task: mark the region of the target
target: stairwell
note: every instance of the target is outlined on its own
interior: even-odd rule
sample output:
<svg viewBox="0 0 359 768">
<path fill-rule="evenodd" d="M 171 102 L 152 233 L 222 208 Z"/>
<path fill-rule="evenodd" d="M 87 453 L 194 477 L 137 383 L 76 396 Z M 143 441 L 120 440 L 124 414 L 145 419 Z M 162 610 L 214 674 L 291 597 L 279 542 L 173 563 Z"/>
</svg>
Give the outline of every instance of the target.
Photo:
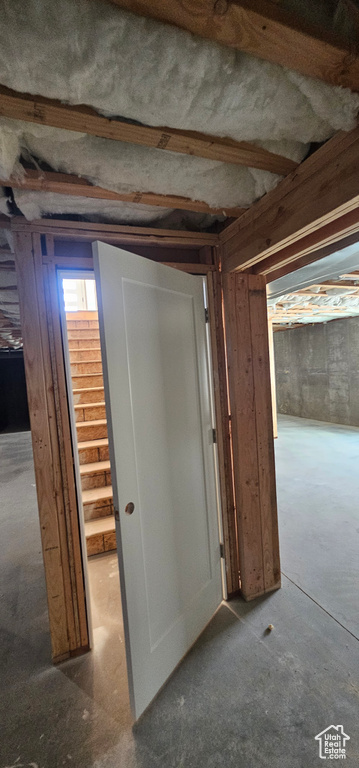
<svg viewBox="0 0 359 768">
<path fill-rule="evenodd" d="M 98 318 L 97 311 L 67 312 L 66 318 L 71 369 L 71 376 L 77 435 L 87 552 L 89 556 L 116 549 L 115 526 L 106 416 Z"/>
</svg>

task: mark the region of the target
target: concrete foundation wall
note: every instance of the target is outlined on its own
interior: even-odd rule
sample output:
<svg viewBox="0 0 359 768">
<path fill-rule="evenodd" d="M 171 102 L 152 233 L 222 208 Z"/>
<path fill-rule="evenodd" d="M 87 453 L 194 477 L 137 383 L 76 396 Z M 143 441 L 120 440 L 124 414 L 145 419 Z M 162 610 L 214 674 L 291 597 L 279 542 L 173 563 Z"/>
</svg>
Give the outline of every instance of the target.
<svg viewBox="0 0 359 768">
<path fill-rule="evenodd" d="M 280 413 L 359 427 L 359 318 L 350 318 L 278 332 L 274 332 L 274 341 L 276 372 L 276 384 L 278 409 Z"/>
</svg>

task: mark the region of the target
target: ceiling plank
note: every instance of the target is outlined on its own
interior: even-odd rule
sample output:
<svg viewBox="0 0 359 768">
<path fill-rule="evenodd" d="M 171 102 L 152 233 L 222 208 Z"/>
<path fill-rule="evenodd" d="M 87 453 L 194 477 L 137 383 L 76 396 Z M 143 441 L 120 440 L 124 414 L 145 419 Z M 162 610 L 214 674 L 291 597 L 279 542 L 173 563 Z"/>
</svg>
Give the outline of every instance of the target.
<svg viewBox="0 0 359 768">
<path fill-rule="evenodd" d="M 347 279 L 355 281 L 359 281 L 359 271 L 353 271 L 355 272 L 341 274 L 340 277 L 341 278 Z"/>
<path fill-rule="evenodd" d="M 300 165 L 297 170 L 279 183 L 276 188 L 263 197 L 219 235 L 223 250 L 222 266 L 224 271 L 244 270 L 257 265 L 255 272 L 273 271 L 285 263 L 289 265 L 288 272 L 293 271 L 300 256 L 319 249 L 321 245 L 340 240 L 344 233 L 359 231 L 359 198 L 357 181 L 359 172 L 359 125 L 349 132 L 340 132 Z"/>
<path fill-rule="evenodd" d="M 347 294 L 355 292 L 359 289 L 350 281 L 346 280 L 328 280 L 323 282 L 313 284 L 313 286 L 316 285 L 321 288 L 329 289 L 338 287 L 343 288 L 347 288 L 348 290 Z"/>
<path fill-rule="evenodd" d="M 121 202 L 157 206 L 205 213 L 218 215 L 222 214 L 233 217 L 238 217 L 243 214 L 244 209 L 238 208 L 212 208 L 203 201 L 193 201 L 187 198 L 171 195 L 162 195 L 151 193 L 134 192 L 129 194 L 115 192 L 93 185 L 85 179 L 71 175 L 51 172 L 28 170 L 23 177 L 12 177 L 8 179 L 0 179 L 0 186 L 9 186 L 16 189 L 41 192 L 51 192 L 59 194 Z"/>
<path fill-rule="evenodd" d="M 108 118 L 99 114 L 92 107 L 67 105 L 59 101 L 17 92 L 0 85 L 0 116 L 92 135 L 99 137 L 218 161 L 265 170 L 285 176 L 297 167 L 297 163 L 290 159 L 270 152 L 247 142 L 238 142 L 228 138 L 223 138 L 199 133 L 168 128 L 135 125 L 120 119 Z"/>
<path fill-rule="evenodd" d="M 149 17 L 180 27 L 200 36 L 246 52 L 271 62 L 282 65 L 335 85 L 347 86 L 353 90 L 359 90 L 359 61 L 358 54 L 349 43 L 337 35 L 318 27 L 307 24 L 303 19 L 285 11 L 273 2 L 266 0 L 199 0 L 193 3 L 176 0 L 128 0 L 111 0 L 114 4 L 145 17 Z"/>
</svg>

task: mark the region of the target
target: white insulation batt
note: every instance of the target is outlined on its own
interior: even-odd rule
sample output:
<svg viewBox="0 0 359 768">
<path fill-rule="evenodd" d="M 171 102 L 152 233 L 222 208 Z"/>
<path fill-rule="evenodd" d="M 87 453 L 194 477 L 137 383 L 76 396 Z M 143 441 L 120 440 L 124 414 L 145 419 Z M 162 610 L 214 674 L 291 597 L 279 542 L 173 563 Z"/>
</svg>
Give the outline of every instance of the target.
<svg viewBox="0 0 359 768">
<path fill-rule="evenodd" d="M 142 225 L 150 223 L 152 227 L 157 227 L 181 230 L 200 230 L 210 226 L 212 222 L 221 217 L 214 217 L 208 214 L 189 212 L 182 210 L 173 210 L 155 206 L 150 206 L 139 204 L 131 204 L 64 195 L 50 192 L 42 192 L 36 193 L 14 189 L 13 194 L 17 206 L 28 220 L 38 219 L 47 214 L 75 214 L 93 222 L 125 223 L 130 221 Z M 0 213 L 8 213 L 8 207 L 5 197 L 0 200 Z"/>
<path fill-rule="evenodd" d="M 86 104 L 109 116 L 120 116 L 146 124 L 192 130 L 252 142 L 298 161 L 306 155 L 309 143 L 325 141 L 339 129 L 350 130 L 354 125 L 359 103 L 358 95 L 202 39 L 176 28 L 136 16 L 97 0 L 0 0 L 0 82 L 13 89 L 59 99 L 71 104 Z M 14 121 L 0 120 L 0 174 L 7 177 L 15 170 L 20 153 L 26 153 L 48 163 L 56 170 L 80 175 L 103 187 L 120 192 L 137 191 L 176 194 L 204 201 L 214 207 L 247 206 L 274 186 L 280 177 L 264 171 L 256 170 Z M 135 205 L 122 207 L 122 220 L 134 218 Z M 33 193 L 34 207 L 46 213 L 43 200 Z M 151 212 L 143 211 L 144 222 L 150 220 Z M 160 212 L 154 207 L 152 217 L 157 220 Z M 26 195 L 26 214 L 32 210 Z M 93 202 L 86 202 L 93 214 Z"/>
</svg>

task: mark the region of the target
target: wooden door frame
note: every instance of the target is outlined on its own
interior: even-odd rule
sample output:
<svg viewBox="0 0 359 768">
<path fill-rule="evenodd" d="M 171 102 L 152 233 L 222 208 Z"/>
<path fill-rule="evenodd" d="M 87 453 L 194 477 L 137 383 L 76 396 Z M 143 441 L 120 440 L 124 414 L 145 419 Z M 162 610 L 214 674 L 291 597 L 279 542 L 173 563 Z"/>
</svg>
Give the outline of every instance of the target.
<svg viewBox="0 0 359 768">
<path fill-rule="evenodd" d="M 207 275 L 220 481 L 227 587 L 229 597 L 240 592 L 247 601 L 280 587 L 279 551 L 274 464 L 265 284 L 267 277 L 266 258 L 254 268 L 223 272 L 221 267 L 228 256 L 226 235 L 50 220 L 27 222 L 21 217 L 12 221 L 24 347 L 24 354 L 43 551 L 47 587 L 53 660 L 58 661 L 88 649 L 88 630 L 73 461 L 59 314 L 57 306 L 56 268 L 92 268 L 92 255 L 89 261 L 89 243 L 97 239 L 117 245 L 191 273 Z M 291 272 L 296 267 L 292 251 L 289 265 L 285 251 L 280 250 L 275 269 Z M 298 266 L 303 259 L 302 234 L 297 232 Z M 337 223 L 336 242 L 348 233 Z M 312 249 L 310 260 L 323 257 L 321 248 L 315 255 Z M 315 238 L 320 242 L 321 235 L 319 226 Z"/>
<path fill-rule="evenodd" d="M 222 315 L 220 278 L 212 237 L 187 236 L 191 233 L 166 234 L 164 244 L 162 232 L 143 236 L 137 233 L 132 238 L 115 228 L 98 225 L 79 231 L 64 221 L 46 228 L 47 221 L 40 227 L 21 220 L 13 222 L 14 243 L 24 347 L 24 355 L 43 554 L 45 570 L 53 661 L 58 662 L 89 649 L 89 638 L 77 498 L 59 306 L 57 269 L 93 269 L 91 241 L 99 239 L 137 250 L 151 244 L 155 250 L 154 258 L 159 261 L 164 248 L 166 264 L 171 264 L 168 248 L 172 249 L 175 260 L 171 265 L 185 271 L 208 276 L 208 292 L 218 448 L 218 459 L 222 508 L 227 589 L 230 596 L 239 592 L 239 564 L 232 475 L 225 355 Z M 198 262 L 186 262 L 189 251 L 193 260 L 193 247 L 198 253 Z"/>
</svg>

